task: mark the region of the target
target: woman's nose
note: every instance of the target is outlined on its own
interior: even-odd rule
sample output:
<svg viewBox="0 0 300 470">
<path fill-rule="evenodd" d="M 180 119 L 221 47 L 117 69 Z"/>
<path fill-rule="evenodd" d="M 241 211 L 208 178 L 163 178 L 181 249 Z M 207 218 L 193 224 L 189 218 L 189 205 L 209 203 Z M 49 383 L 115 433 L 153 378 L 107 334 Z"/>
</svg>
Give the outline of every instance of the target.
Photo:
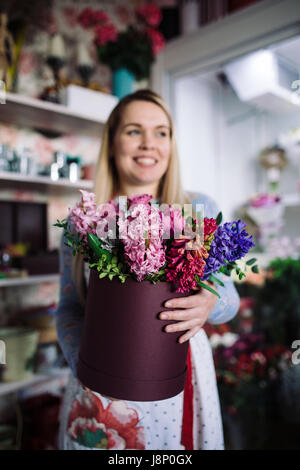
<svg viewBox="0 0 300 470">
<path fill-rule="evenodd" d="M 142 135 L 141 144 L 140 143 L 141 148 L 153 148 L 154 146 L 154 140 L 152 136 L 146 133 Z"/>
</svg>

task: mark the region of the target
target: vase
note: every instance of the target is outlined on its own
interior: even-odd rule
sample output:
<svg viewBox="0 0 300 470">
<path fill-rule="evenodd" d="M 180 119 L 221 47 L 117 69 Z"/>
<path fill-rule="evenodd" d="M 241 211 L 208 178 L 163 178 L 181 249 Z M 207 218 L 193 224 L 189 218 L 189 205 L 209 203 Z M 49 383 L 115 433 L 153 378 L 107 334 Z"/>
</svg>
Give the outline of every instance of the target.
<svg viewBox="0 0 300 470">
<path fill-rule="evenodd" d="M 1 380 L 4 382 L 11 382 L 27 380 L 33 376 L 35 365 L 37 347 L 39 338 L 39 331 L 30 327 L 16 326 L 0 328 L 0 334 L 1 344 L 4 345 L 4 361 L 2 373 Z"/>
<path fill-rule="evenodd" d="M 112 79 L 112 89 L 113 95 L 117 96 L 120 99 L 134 91 L 134 86 L 135 80 L 134 76 L 128 69 L 124 68 L 120 68 L 113 72 Z"/>
<path fill-rule="evenodd" d="M 164 282 L 158 282 L 154 284 L 148 281 L 138 282 L 129 277 L 123 284 L 117 277 L 110 281 L 106 278 L 99 279 L 97 270 L 91 269 L 87 295 L 86 307 L 77 368 L 77 377 L 85 386 L 98 393 L 118 399 L 138 401 L 153 401 L 166 399 L 179 394 L 184 388 L 185 379 L 187 370 L 186 363 L 189 341 L 180 344 L 177 339 L 183 335 L 184 331 L 168 333 L 163 329 L 167 325 L 177 321 L 163 320 L 159 319 L 159 313 L 168 309 L 163 306 L 165 301 L 172 298 L 192 295 L 188 293 L 175 293 L 172 283 Z"/>
</svg>

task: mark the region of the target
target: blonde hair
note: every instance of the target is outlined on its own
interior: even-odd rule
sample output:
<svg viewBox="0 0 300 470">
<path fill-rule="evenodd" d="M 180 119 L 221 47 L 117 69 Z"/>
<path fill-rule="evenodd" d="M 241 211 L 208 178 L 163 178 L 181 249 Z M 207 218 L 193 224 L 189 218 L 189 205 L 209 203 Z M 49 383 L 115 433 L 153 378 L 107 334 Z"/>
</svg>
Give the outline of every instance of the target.
<svg viewBox="0 0 300 470">
<path fill-rule="evenodd" d="M 171 150 L 168 167 L 160 182 L 158 198 L 160 202 L 171 204 L 177 203 L 181 205 L 192 202 L 183 190 L 180 175 L 180 167 L 176 143 L 174 133 L 174 123 L 167 105 L 160 95 L 148 89 L 144 89 L 125 96 L 112 111 L 104 127 L 102 135 L 101 148 L 96 168 L 93 193 L 95 193 L 95 200 L 97 204 L 106 203 L 117 193 L 119 184 L 117 171 L 115 166 L 114 159 L 110 154 L 115 134 L 120 122 L 126 106 L 133 101 L 146 101 L 151 102 L 157 105 L 164 111 L 168 118 L 170 126 Z M 72 270 L 72 276 L 78 291 L 80 302 L 84 305 L 86 296 L 86 292 L 84 280 L 84 262 L 83 255 L 77 254 L 73 257 Z"/>
</svg>

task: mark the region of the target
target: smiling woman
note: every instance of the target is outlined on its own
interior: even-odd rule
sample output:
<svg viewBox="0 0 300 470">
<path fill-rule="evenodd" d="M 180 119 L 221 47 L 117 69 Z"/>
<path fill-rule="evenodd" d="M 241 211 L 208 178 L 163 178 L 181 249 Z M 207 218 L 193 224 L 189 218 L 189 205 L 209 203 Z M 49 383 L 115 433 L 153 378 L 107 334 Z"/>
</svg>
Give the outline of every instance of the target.
<svg viewBox="0 0 300 470">
<path fill-rule="evenodd" d="M 180 342 L 189 341 L 185 387 L 177 396 L 157 401 L 137 401 L 121 400 L 106 396 L 86 388 L 77 378 L 77 366 L 84 319 L 86 295 L 90 271 L 81 254 L 76 254 L 72 263 L 72 248 L 66 245 L 63 236 L 61 247 L 61 291 L 56 323 L 60 345 L 72 370 L 61 412 L 60 449 L 132 449 L 167 450 L 224 449 L 221 414 L 212 353 L 207 336 L 202 328 L 206 321 L 213 323 L 223 323 L 232 319 L 238 311 L 239 297 L 230 277 L 219 276 L 225 285 L 215 287 L 220 296 L 217 301 L 215 295 L 205 289 L 183 298 L 172 298 L 171 310 L 167 310 L 168 320 L 177 321 L 172 325 L 173 331 L 181 331 Z M 183 191 L 180 178 L 180 170 L 174 134 L 173 120 L 166 104 L 160 96 L 150 90 L 140 90 L 123 98 L 112 112 L 104 128 L 100 155 L 97 166 L 94 190 L 97 204 L 105 203 L 120 196 L 130 197 L 147 193 L 155 202 L 170 204 L 197 204 L 204 204 L 205 216 L 216 218 L 219 210 L 214 201 L 200 193 L 193 194 Z M 99 360 L 99 370 L 106 359 L 102 356 Z M 107 356 L 117 354 L 112 350 L 107 350 Z M 170 335 L 170 325 L 164 331 Z"/>
<path fill-rule="evenodd" d="M 118 190 L 119 195 L 127 194 L 129 197 L 139 193 L 146 193 L 151 194 L 154 198 L 158 198 L 159 184 L 160 180 L 167 170 L 171 151 L 170 128 L 170 124 L 167 116 L 163 110 L 155 104 L 147 101 L 134 101 L 126 106 L 114 138 L 112 151 L 114 160 L 119 177 L 120 183 Z"/>
</svg>

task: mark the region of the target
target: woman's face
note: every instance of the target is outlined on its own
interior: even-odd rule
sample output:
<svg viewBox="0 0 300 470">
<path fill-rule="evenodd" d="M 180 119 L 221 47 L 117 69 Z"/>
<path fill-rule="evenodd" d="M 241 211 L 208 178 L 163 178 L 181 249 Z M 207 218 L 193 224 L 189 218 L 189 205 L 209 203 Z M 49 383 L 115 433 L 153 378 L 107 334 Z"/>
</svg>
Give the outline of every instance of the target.
<svg viewBox="0 0 300 470">
<path fill-rule="evenodd" d="M 128 104 L 123 113 L 121 121 L 114 136 L 113 147 L 113 154 L 121 185 L 121 186 L 156 186 L 167 169 L 171 150 L 170 125 L 168 118 L 164 111 L 157 105 L 153 103 L 145 101 L 135 101 Z"/>
</svg>

